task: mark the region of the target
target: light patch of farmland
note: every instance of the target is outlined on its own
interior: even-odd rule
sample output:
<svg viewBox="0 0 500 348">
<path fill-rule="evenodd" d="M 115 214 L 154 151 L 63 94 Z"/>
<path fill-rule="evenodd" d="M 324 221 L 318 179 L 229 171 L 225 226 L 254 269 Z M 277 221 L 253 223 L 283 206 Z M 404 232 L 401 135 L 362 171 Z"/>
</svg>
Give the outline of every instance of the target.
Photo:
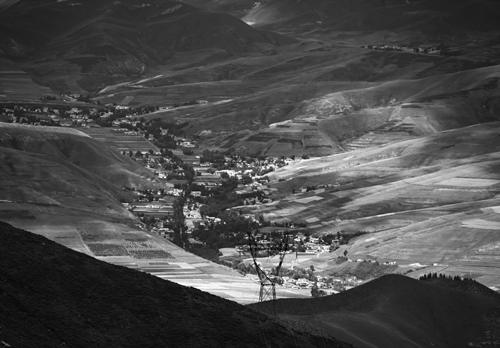
<svg viewBox="0 0 500 348">
<path fill-rule="evenodd" d="M 283 217 L 295 215 L 309 208 L 305 206 L 301 207 L 299 206 L 295 206 L 293 207 L 289 207 L 280 209 L 272 212 L 273 213 L 264 214 L 264 217 Z"/>
<path fill-rule="evenodd" d="M 153 144 L 142 136 L 138 135 L 131 135 L 121 131 L 115 129 L 109 128 L 86 128 L 81 130 L 96 140 L 101 141 L 116 149 L 120 151 L 134 151 L 132 152 L 140 151 L 142 152 L 152 150 L 155 152 L 159 152 L 159 149 Z"/>
<path fill-rule="evenodd" d="M 500 231 L 500 221 L 492 221 L 480 219 L 469 219 L 471 220 L 466 220 L 462 222 L 462 226 L 468 228 L 480 229 L 489 230 L 496 230 Z"/>
<path fill-rule="evenodd" d="M 308 197 L 297 199 L 296 198 L 295 202 L 303 204 L 307 204 L 313 202 L 320 201 L 324 199 L 324 197 L 318 196 L 310 196 L 312 197 Z"/>
<path fill-rule="evenodd" d="M 84 137 L 91 138 L 88 134 L 73 128 L 58 127 L 46 126 L 43 127 L 24 124 L 14 123 L 6 123 L 0 122 L 0 128 L 8 129 L 23 130 L 30 130 L 42 133 L 49 133 L 66 134 Z"/>
<path fill-rule="evenodd" d="M 499 180 L 490 179 L 474 178 L 462 178 L 456 177 L 458 178 L 452 178 L 444 180 L 438 183 L 438 185 L 447 186 L 472 187 L 487 187 L 495 185 L 500 183 Z"/>
<path fill-rule="evenodd" d="M 482 210 L 485 212 L 491 212 L 489 211 L 496 213 L 496 214 L 500 214 L 500 206 L 494 206 L 490 207 L 484 208 Z"/>
</svg>

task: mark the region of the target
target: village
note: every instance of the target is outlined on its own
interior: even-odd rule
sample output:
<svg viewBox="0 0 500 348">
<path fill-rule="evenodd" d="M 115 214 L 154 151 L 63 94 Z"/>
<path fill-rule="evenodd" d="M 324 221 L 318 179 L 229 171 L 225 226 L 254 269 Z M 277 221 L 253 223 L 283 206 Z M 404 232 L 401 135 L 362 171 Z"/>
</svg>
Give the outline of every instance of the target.
<svg viewBox="0 0 500 348">
<path fill-rule="evenodd" d="M 375 44 L 363 45 L 362 48 L 364 48 L 379 51 L 387 51 L 402 52 L 411 54 L 424 55 L 441 55 L 450 54 L 451 52 L 450 50 L 445 48 L 443 45 L 436 45 L 414 46 L 410 46 L 402 44 L 393 43 L 391 44 Z"/>
<path fill-rule="evenodd" d="M 248 233 L 252 233 L 260 245 L 265 246 L 276 242 L 286 234 L 291 238 L 287 252 L 307 257 L 330 253 L 346 242 L 341 233 L 320 238 L 312 237 L 304 224 L 268 220 L 246 208 L 272 204 L 275 188 L 270 187 L 268 174 L 300 159 L 294 157 L 247 157 L 202 149 L 196 139 L 187 138 L 182 130 L 183 125 L 165 122 L 158 120 L 146 121 L 139 116 L 155 111 L 157 107 L 144 107 L 137 109 L 119 105 L 108 105 L 104 107 L 39 105 L 8 105 L 0 105 L 0 121 L 38 126 L 72 127 L 108 144 L 122 154 L 150 170 L 155 179 L 151 181 L 151 187 L 122 187 L 133 198 L 122 204 L 140 220 L 139 228 L 169 240 L 185 249 L 206 259 L 232 267 L 245 274 L 255 277 L 248 248 Z M 363 281 L 351 275 L 339 277 L 323 276 L 313 270 L 297 267 L 292 266 L 283 271 L 282 284 L 285 288 L 301 290 L 310 289 L 312 296 L 320 296 L 346 290 L 358 285 Z M 301 192 L 329 188 L 321 186 L 302 187 Z M 232 250 L 234 255 L 227 259 L 220 250 Z M 365 260 L 351 260 L 346 257 L 345 262 L 361 262 Z M 272 266 L 262 268 L 269 272 L 273 271 Z"/>
</svg>

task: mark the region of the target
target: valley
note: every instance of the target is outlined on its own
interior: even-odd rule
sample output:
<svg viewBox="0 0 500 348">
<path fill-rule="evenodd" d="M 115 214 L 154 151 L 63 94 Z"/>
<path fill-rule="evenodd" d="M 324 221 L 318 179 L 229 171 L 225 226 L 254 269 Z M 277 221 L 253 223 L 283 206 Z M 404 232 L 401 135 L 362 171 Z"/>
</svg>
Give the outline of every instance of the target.
<svg viewBox="0 0 500 348">
<path fill-rule="evenodd" d="M 498 315 L 487 306 L 496 307 L 500 281 L 500 54 L 499 4 L 493 0 L 376 0 L 162 1 L 89 1 L 22 0 L 0 2 L 0 221 L 36 234 L 95 259 L 145 273 L 192 288 L 245 305 L 276 320 L 288 330 L 343 340 L 360 347 L 453 347 L 458 346 L 489 347 L 486 341 L 498 342 Z M 259 267 L 275 280 L 277 301 L 259 304 Z M 459 320 L 452 320 L 443 313 L 451 308 Z M 440 326 L 435 330 L 426 323 L 435 319 Z M 283 242 L 285 251 L 272 249 Z M 403 295 L 414 288 L 415 296 Z"/>
</svg>

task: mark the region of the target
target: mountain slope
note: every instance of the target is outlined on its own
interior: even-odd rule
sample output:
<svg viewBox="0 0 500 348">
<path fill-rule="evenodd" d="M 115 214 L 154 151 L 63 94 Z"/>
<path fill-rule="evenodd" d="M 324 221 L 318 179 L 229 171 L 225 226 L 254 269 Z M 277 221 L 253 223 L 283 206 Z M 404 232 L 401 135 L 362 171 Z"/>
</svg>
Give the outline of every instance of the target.
<svg viewBox="0 0 500 348">
<path fill-rule="evenodd" d="M 498 256 L 500 217 L 499 211 L 500 165 L 499 121 L 436 133 L 425 137 L 416 137 L 386 145 L 370 144 L 380 137 L 401 136 L 402 129 L 380 129 L 350 144 L 354 149 L 345 153 L 297 162 L 271 174 L 273 185 L 277 190 L 274 204 L 261 206 L 252 211 L 271 221 L 289 220 L 295 222 L 308 222 L 308 229 L 320 235 L 341 233 L 358 236 L 335 252 L 317 259 L 316 268 L 335 274 L 343 270 L 343 265 L 338 265 L 333 261 L 346 250 L 352 260 L 375 259 L 381 263 L 395 261 L 400 267 L 401 272 L 410 272 L 413 277 L 429 271 L 472 276 L 485 285 L 500 287 Z M 300 192 L 309 187 L 309 192 Z M 362 278 L 369 279 L 369 273 Z"/>
<path fill-rule="evenodd" d="M 0 321 L 1 327 L 0 340 L 13 347 L 57 347 L 61 346 L 80 347 L 218 347 L 226 346 L 257 347 L 267 346 L 280 347 L 344 347 L 341 343 L 296 332 L 279 325 L 267 317 L 234 303 L 191 288 L 187 288 L 146 274 L 107 264 L 65 248 L 42 237 L 17 229 L 0 222 Z"/>
<path fill-rule="evenodd" d="M 40 208 L 34 210 L 30 215 L 42 214 L 44 210 L 53 211 L 71 210 L 79 211 L 85 215 L 98 215 L 131 220 L 131 214 L 121 206 L 119 199 L 125 196 L 122 187 L 143 187 L 153 175 L 131 160 L 119 155 L 116 151 L 78 131 L 60 128 L 23 126 L 11 124 L 0 123 L 0 174 L 2 206 L 8 210 L 7 206 L 31 204 Z M 12 214 L 8 219 L 15 219 L 17 214 Z"/>
<path fill-rule="evenodd" d="M 118 189 L 124 186 L 130 187 L 143 185 L 148 178 L 152 178 L 152 173 L 132 160 L 123 156 L 116 151 L 88 136 L 84 133 L 76 130 L 70 129 L 47 127 L 33 127 L 4 123 L 0 123 L 0 147 L 28 153 L 39 154 L 54 161 L 71 163 L 90 173 L 96 174 L 102 179 L 106 180 Z"/>
<path fill-rule="evenodd" d="M 462 347 L 469 346 L 480 347 L 500 342 L 500 296 L 492 291 L 477 284 L 473 288 L 465 289 L 453 285 L 453 281 L 437 280 L 433 282 L 419 281 L 396 275 L 385 276 L 340 294 L 314 299 L 288 300 L 278 300 L 274 308 L 282 319 L 306 321 L 310 327 L 316 327 L 360 347 Z M 271 312 L 274 306 L 269 303 L 261 303 L 250 306 L 264 312 Z"/>
</svg>

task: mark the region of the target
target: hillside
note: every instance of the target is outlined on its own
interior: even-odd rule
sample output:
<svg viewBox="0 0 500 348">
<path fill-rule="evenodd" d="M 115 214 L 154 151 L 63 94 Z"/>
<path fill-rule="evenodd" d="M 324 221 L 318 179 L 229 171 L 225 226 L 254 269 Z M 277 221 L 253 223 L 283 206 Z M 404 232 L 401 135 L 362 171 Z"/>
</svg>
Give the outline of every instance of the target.
<svg viewBox="0 0 500 348">
<path fill-rule="evenodd" d="M 279 325 L 268 317 L 230 301 L 216 297 L 192 288 L 188 288 L 139 272 L 101 262 L 63 247 L 42 237 L 14 228 L 6 223 L 0 223 L 0 321 L 1 325 L 0 340 L 4 346 L 21 347 L 56 347 L 60 346 L 81 347 L 230 347 L 236 345 L 242 347 L 348 347 L 342 343 L 297 332 Z"/>
<path fill-rule="evenodd" d="M 126 158 L 99 142 L 76 130 L 59 128 L 25 126 L 0 123 L 0 155 L 2 159 L 0 166 L 0 176 L 2 205 L 16 205 L 20 207 L 27 204 L 41 207 L 31 212 L 30 216 L 41 214 L 44 210 L 51 211 L 71 210 L 79 211 L 85 215 L 98 215 L 131 220 L 131 214 L 121 206 L 119 199 L 124 197 L 123 186 L 132 187 L 140 187 L 147 183 L 152 174 L 131 160 Z M 2 215 L 14 220 L 18 214 L 9 214 L 10 207 Z"/>
<path fill-rule="evenodd" d="M 123 186 L 132 187 L 139 187 L 145 184 L 147 180 L 153 177 L 152 173 L 132 160 L 123 156 L 116 151 L 91 138 L 84 133 L 73 129 L 66 129 L 58 127 L 33 127 L 4 123 L 0 123 L 0 147 L 22 152 L 36 154 L 57 162 L 65 162 L 75 165 L 88 172 L 89 176 L 93 174 L 106 181 L 117 189 L 121 189 Z"/>
<path fill-rule="evenodd" d="M 387 145 L 371 144 L 377 136 L 389 137 L 392 131 L 380 129 L 353 143 L 353 150 L 340 154 L 300 161 L 288 167 L 278 170 L 271 175 L 277 202 L 247 210 L 262 215 L 270 221 L 284 220 L 307 223 L 308 229 L 320 235 L 342 232 L 347 235 L 358 235 L 334 254 L 327 254 L 313 260 L 315 267 L 328 273 L 342 273 L 345 265 L 335 263 L 335 257 L 347 250 L 352 260 L 377 259 L 380 263 L 394 261 L 400 266 L 399 271 L 416 276 L 432 270 L 450 274 L 470 275 L 488 286 L 500 287 L 498 252 L 500 220 L 498 195 L 500 182 L 499 171 L 499 122 L 493 122 L 436 133 L 432 135 L 397 141 Z M 305 262 L 303 266 L 309 267 L 310 263 Z M 370 278 L 365 273 L 363 279 Z"/>
<path fill-rule="evenodd" d="M 350 290 L 336 295 L 313 299 L 287 300 L 279 300 L 274 306 L 270 303 L 255 304 L 250 307 L 270 314 L 275 309 L 280 318 L 315 329 L 319 332 L 327 332 L 353 344 L 357 347 L 463 347 L 467 346 L 478 347 L 492 347 L 500 342 L 500 295 L 479 285 L 477 289 L 470 290 L 451 286 L 445 280 L 429 281 L 419 281 L 401 276 L 385 276 Z"/>
</svg>

